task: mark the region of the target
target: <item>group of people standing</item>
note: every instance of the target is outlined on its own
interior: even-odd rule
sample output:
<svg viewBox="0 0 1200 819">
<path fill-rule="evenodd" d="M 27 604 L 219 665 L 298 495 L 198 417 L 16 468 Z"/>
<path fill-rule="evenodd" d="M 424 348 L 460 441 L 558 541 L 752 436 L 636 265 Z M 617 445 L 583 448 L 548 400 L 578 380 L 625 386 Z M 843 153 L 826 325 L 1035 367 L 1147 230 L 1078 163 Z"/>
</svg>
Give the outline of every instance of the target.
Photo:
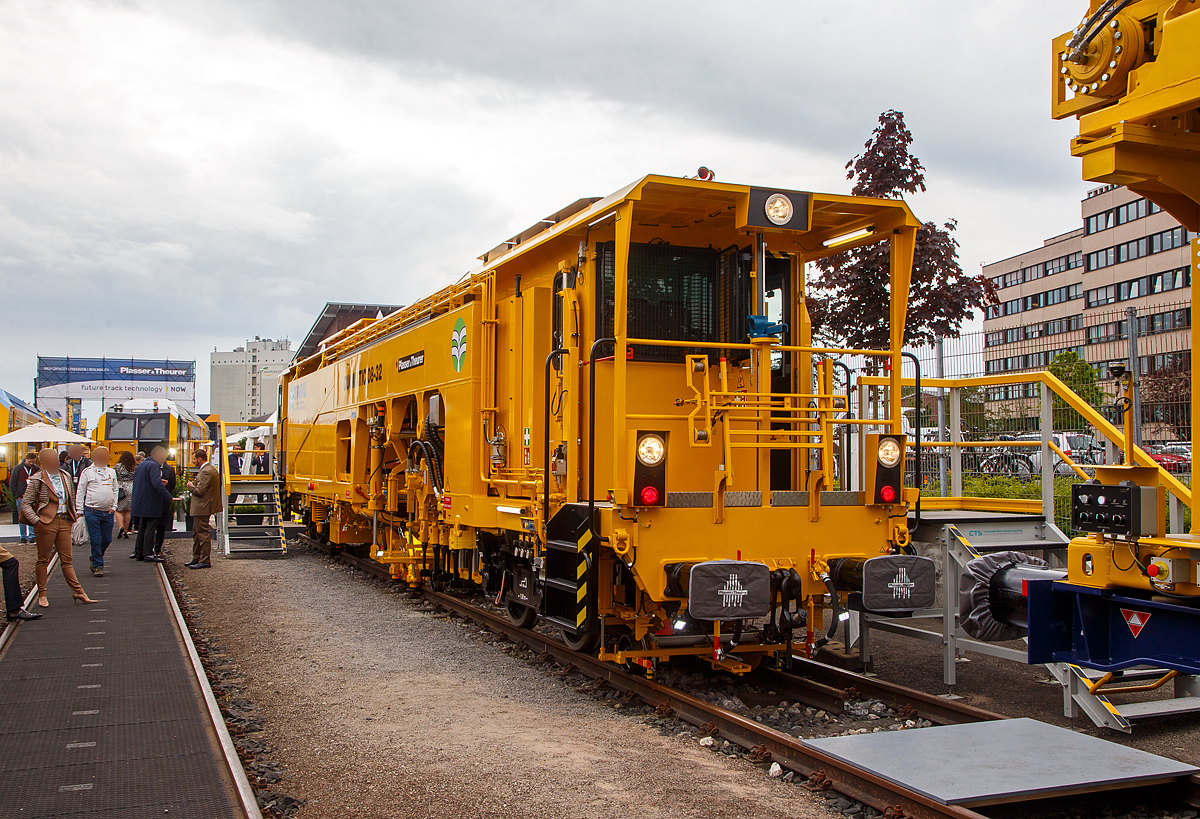
<svg viewBox="0 0 1200 819">
<path fill-rule="evenodd" d="M 54 553 L 58 553 L 62 572 L 76 602 L 88 604 L 98 602 L 87 595 L 78 579 L 73 564 L 71 535 L 74 523 L 84 513 L 81 499 L 77 491 L 81 478 L 95 473 L 92 462 L 83 456 L 83 448 L 75 445 L 68 450 L 68 458 L 61 460 L 53 449 L 42 449 L 36 456 L 37 472 L 29 472 L 29 456 L 19 468 L 21 475 L 13 477 L 25 484 L 19 507 L 19 516 L 22 524 L 33 528 L 38 550 L 36 573 L 39 607 L 48 607 L 47 586 L 49 565 Z M 24 610 L 21 600 L 17 559 L 5 550 L 0 549 L 0 567 L 3 573 L 7 620 L 38 620 L 42 615 Z M 114 493 L 116 485 L 115 476 L 107 486 L 96 485 L 91 496 L 95 499 L 103 488 Z M 106 466 L 109 450 L 99 446 L 93 454 Z"/>
<path fill-rule="evenodd" d="M 173 466 L 167 462 L 168 450 L 156 445 L 148 456 L 123 451 L 115 468 L 110 466 L 111 452 L 104 445 L 94 448 L 89 459 L 78 444 L 69 447 L 64 458 L 50 448 L 28 453 L 10 475 L 10 489 L 18 508 L 20 543 L 37 542 L 36 577 L 39 607 L 48 607 L 47 584 L 50 560 L 57 551 L 64 578 L 78 603 L 95 603 L 84 590 L 73 567 L 72 528 L 82 518 L 91 544 L 90 562 L 93 575 L 103 577 L 105 554 L 119 525 L 118 538 L 128 538 L 135 528 L 137 535 L 132 559 L 160 564 L 165 536 L 172 526 L 174 493 L 179 479 Z M 198 475 L 186 486 L 192 493 L 189 512 L 194 518 L 193 558 L 187 568 L 210 568 L 209 514 L 221 511 L 220 481 L 202 449 L 192 456 Z M 20 592 L 18 560 L 0 546 L 0 565 L 8 620 L 33 620 L 43 615 L 25 610 Z"/>
</svg>

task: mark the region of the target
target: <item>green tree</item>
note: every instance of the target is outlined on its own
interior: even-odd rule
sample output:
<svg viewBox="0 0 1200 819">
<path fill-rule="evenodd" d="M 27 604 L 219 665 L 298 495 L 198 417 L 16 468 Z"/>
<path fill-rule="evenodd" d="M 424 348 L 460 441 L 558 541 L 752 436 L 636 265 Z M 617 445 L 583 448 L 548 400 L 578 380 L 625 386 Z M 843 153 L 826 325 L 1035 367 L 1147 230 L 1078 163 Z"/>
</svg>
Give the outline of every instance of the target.
<svg viewBox="0 0 1200 819">
<path fill-rule="evenodd" d="M 807 297 L 815 334 L 824 340 L 857 348 L 885 349 L 889 346 L 890 290 L 889 242 L 879 242 L 818 261 L 819 277 L 808 285 Z M 986 277 L 966 275 L 959 263 L 955 219 L 940 225 L 926 221 L 917 232 L 905 334 L 906 345 L 925 346 L 938 337 L 958 337 L 962 322 L 975 310 L 996 302 L 995 288 Z M 853 195 L 893 198 L 926 190 L 923 165 L 909 150 L 913 137 L 905 125 L 902 112 L 890 110 L 883 113 L 863 152 L 847 163 L 847 179 L 854 179 Z"/>
<path fill-rule="evenodd" d="M 1143 429 L 1152 424 L 1166 425 L 1178 440 L 1191 440 L 1191 379 L 1190 356 L 1185 360 L 1179 355 L 1168 367 L 1142 374 L 1138 380 L 1141 393 L 1142 419 Z"/>
<path fill-rule="evenodd" d="M 1105 401 L 1104 392 L 1098 384 L 1095 368 L 1073 351 L 1064 351 L 1057 356 L 1047 369 L 1074 391 L 1081 399 L 1094 408 L 1099 408 Z M 1066 401 L 1055 394 L 1053 400 L 1053 424 L 1056 431 L 1087 429 L 1091 425 L 1082 415 L 1068 405 Z"/>
</svg>

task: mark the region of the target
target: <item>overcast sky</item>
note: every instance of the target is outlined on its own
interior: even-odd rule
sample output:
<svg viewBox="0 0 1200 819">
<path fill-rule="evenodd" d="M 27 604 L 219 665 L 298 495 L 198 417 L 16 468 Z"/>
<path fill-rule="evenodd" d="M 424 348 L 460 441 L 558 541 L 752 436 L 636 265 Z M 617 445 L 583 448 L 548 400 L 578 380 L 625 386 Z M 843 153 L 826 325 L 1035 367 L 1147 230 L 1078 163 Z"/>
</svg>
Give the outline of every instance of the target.
<svg viewBox="0 0 1200 819">
<path fill-rule="evenodd" d="M 964 269 L 1020 252 L 1077 225 L 1084 186 L 1068 147 L 1074 123 L 1049 120 L 1050 38 L 1072 27 L 1087 6 L 1082 0 L 914 0 L 742 2 L 545 2 L 370 0 L 108 0 L 104 2 L 0 0 L 0 278 L 3 284 L 0 386 L 30 401 L 37 355 L 166 357 L 198 360 L 198 409 L 208 409 L 208 354 L 258 336 L 301 339 L 326 301 L 407 303 L 462 275 L 482 251 L 582 196 L 603 196 L 649 172 L 684 176 L 707 164 L 724 181 L 847 193 L 843 164 L 861 148 L 883 109 L 903 110 L 928 173 L 929 192 L 910 200 L 919 218 L 958 221 Z"/>
</svg>

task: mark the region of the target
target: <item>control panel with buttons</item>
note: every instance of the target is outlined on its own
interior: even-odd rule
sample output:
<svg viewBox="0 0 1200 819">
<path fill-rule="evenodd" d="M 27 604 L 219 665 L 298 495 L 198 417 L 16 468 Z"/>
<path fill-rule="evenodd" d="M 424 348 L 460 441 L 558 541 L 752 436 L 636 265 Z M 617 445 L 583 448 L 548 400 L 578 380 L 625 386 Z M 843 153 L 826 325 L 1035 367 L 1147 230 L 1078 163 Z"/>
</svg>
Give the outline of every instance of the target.
<svg viewBox="0 0 1200 819">
<path fill-rule="evenodd" d="M 1072 486 L 1071 520 L 1073 528 L 1081 531 L 1132 537 L 1149 537 L 1157 535 L 1158 516 L 1156 512 L 1157 492 L 1156 487 L 1143 487 L 1126 482 L 1116 485 L 1101 484 L 1093 480 Z"/>
</svg>

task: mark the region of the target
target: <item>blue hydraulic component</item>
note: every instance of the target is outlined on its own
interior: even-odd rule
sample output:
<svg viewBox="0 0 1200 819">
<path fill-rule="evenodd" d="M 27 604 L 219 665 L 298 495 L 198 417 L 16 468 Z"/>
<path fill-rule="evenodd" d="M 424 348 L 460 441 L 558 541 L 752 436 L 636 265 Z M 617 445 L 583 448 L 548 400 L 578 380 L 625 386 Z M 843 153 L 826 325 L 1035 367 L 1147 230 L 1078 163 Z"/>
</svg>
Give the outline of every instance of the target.
<svg viewBox="0 0 1200 819">
<path fill-rule="evenodd" d="M 772 323 L 767 316 L 751 315 L 748 318 L 750 325 L 749 338 L 761 338 L 769 336 L 778 336 L 788 331 L 787 323 Z"/>
<path fill-rule="evenodd" d="M 1063 662 L 1107 672 L 1143 665 L 1172 670 L 1191 675 L 1200 674 L 1200 608 L 1159 599 L 1148 599 L 1053 580 L 1028 580 L 1027 584 L 1029 633 L 1028 642 L 1028 663 L 1033 664 Z"/>
</svg>

